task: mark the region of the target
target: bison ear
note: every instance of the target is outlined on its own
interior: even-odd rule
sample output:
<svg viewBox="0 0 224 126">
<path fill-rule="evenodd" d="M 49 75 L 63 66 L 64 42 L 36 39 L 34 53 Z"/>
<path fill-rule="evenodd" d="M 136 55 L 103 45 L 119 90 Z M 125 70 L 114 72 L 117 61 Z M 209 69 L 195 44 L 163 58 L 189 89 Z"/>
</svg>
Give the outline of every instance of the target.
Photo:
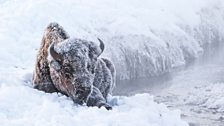
<svg viewBox="0 0 224 126">
<path fill-rule="evenodd" d="M 62 56 L 58 53 L 55 51 L 54 46 L 55 48 L 55 44 L 54 41 L 51 45 L 49 50 L 50 54 L 54 60 L 58 61 L 62 61 Z"/>
</svg>

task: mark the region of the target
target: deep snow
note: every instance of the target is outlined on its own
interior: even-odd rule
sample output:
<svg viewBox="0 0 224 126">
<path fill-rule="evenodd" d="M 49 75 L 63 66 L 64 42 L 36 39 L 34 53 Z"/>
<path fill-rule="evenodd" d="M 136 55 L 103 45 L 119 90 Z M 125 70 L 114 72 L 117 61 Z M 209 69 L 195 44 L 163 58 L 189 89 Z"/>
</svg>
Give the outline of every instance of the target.
<svg viewBox="0 0 224 126">
<path fill-rule="evenodd" d="M 103 108 L 99 109 L 95 107 L 87 107 L 74 105 L 74 103 L 68 98 L 59 94 L 48 94 L 38 91 L 26 86 L 10 86 L 2 85 L 0 89 L 0 120 L 1 126 L 63 126 L 74 126 L 72 125 L 81 126 L 90 126 L 88 125 L 97 126 L 138 126 L 136 125 L 147 126 L 187 126 L 187 123 L 180 119 L 180 111 L 172 111 L 168 110 L 164 104 L 158 104 L 153 101 L 153 97 L 147 94 L 136 95 L 132 97 L 116 97 L 111 100 L 115 105 L 112 111 L 109 111 Z"/>
<path fill-rule="evenodd" d="M 88 125 L 123 126 L 127 125 L 174 126 L 183 126 L 188 125 L 180 119 L 180 111 L 170 111 L 162 104 L 158 104 L 154 102 L 152 96 L 145 94 L 140 94 L 130 97 L 114 97 L 115 103 L 113 111 L 107 111 L 104 109 L 90 108 L 74 105 L 71 100 L 59 94 L 48 94 L 32 89 L 30 82 L 31 76 L 34 66 L 37 50 L 39 48 L 44 29 L 50 22 L 55 21 L 62 25 L 68 32 L 72 36 L 90 40 L 94 40 L 98 37 L 105 41 L 106 49 L 103 55 L 110 58 L 114 62 L 117 69 L 117 78 L 121 80 L 126 79 L 131 79 L 161 74 L 177 67 L 184 65 L 189 61 L 200 56 L 203 52 L 205 44 L 210 43 L 223 41 L 224 11 L 224 5 L 222 0 L 155 0 L 124 0 L 120 1 L 86 0 L 73 0 L 54 1 L 40 0 L 36 1 L 32 0 L 0 0 L 0 95 L 0 125 L 7 125 Z"/>
</svg>

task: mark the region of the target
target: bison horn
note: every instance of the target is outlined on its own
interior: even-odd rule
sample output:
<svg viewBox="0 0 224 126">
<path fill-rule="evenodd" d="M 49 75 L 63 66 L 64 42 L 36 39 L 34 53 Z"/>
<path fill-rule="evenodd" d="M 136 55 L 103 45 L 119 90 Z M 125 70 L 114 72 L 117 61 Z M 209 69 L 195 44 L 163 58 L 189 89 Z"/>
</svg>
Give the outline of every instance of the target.
<svg viewBox="0 0 224 126">
<path fill-rule="evenodd" d="M 50 47 L 50 55 L 54 58 L 52 59 L 59 60 L 61 61 L 62 60 L 62 56 L 54 50 L 54 47 L 55 43 L 52 43 Z"/>
<path fill-rule="evenodd" d="M 101 39 L 97 38 L 99 40 L 100 44 L 101 54 L 103 52 L 105 47 L 103 41 Z"/>
</svg>

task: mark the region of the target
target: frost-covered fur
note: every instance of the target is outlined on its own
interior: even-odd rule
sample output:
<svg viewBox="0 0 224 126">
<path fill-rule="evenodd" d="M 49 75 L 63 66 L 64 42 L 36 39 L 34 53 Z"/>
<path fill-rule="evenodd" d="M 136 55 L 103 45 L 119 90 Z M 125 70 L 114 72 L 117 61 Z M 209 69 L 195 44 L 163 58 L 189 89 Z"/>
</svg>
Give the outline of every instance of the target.
<svg viewBox="0 0 224 126">
<path fill-rule="evenodd" d="M 55 86 L 59 91 L 71 97 L 75 102 L 80 104 L 87 103 L 88 106 L 97 106 L 99 107 L 104 106 L 108 109 L 112 109 L 110 105 L 106 103 L 106 99 L 108 95 L 112 93 L 115 81 L 115 70 L 113 64 L 109 60 L 105 59 L 99 57 L 103 50 L 99 46 L 92 42 L 80 39 L 68 39 L 51 47 L 55 50 L 54 51 L 60 56 L 59 60 L 58 58 L 49 57 L 50 65 L 50 70 L 52 79 Z"/>
<path fill-rule="evenodd" d="M 57 43 L 69 38 L 69 36 L 63 28 L 56 23 L 50 23 L 45 30 L 42 40 L 41 46 L 38 53 L 36 61 L 36 64 L 33 76 L 33 80 L 34 88 L 50 93 L 57 91 L 57 90 L 53 84 L 50 75 L 49 64 L 47 59 L 48 55 L 48 49 L 51 43 L 53 42 Z"/>
<path fill-rule="evenodd" d="M 109 94 L 112 94 L 112 91 L 115 85 L 115 69 L 113 63 L 107 59 L 103 58 L 99 58 L 104 49 L 104 45 L 100 39 L 99 45 L 93 42 L 80 39 L 69 39 L 67 35 L 63 38 L 59 31 L 59 33 L 50 35 L 54 35 L 53 40 L 48 41 L 49 53 L 50 55 L 43 55 L 45 56 L 42 60 L 46 61 L 46 65 L 48 66 L 47 72 L 45 73 L 46 70 L 39 71 L 42 69 L 40 67 L 36 67 L 37 70 L 35 70 L 34 79 L 39 77 L 39 80 L 46 80 L 47 84 L 45 83 L 40 83 L 40 85 L 37 81 L 33 81 L 36 88 L 47 92 L 51 92 L 58 91 L 71 97 L 74 102 L 81 104 L 85 103 L 89 106 L 96 106 L 100 107 L 103 106 L 108 109 L 112 109 L 112 107 L 107 103 L 106 99 Z M 54 39 L 59 37 L 61 39 Z M 54 43 L 49 46 L 50 43 Z M 38 64 L 40 60 L 37 60 Z M 46 57 L 48 56 L 48 61 Z M 38 77 L 35 75 L 39 75 Z M 46 87 L 45 85 L 49 85 Z"/>
</svg>

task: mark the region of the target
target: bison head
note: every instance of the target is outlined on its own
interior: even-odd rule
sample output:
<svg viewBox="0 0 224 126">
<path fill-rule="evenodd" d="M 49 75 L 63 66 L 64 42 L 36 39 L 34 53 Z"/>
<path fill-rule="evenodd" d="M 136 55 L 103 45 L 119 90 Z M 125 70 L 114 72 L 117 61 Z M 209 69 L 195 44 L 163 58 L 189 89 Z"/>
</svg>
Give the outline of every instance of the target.
<svg viewBox="0 0 224 126">
<path fill-rule="evenodd" d="M 80 104 L 85 103 L 88 98 L 88 97 L 92 90 L 94 77 L 95 69 L 97 63 L 97 59 L 103 51 L 104 49 L 104 43 L 99 39 L 100 44 L 98 45 L 93 42 L 91 42 L 79 39 L 69 39 L 57 44 L 53 43 L 49 49 L 50 56 L 52 57 L 50 63 L 51 72 L 55 78 L 52 79 L 55 85 L 58 89 L 59 90 L 63 92 L 69 96 L 76 102 Z"/>
</svg>

